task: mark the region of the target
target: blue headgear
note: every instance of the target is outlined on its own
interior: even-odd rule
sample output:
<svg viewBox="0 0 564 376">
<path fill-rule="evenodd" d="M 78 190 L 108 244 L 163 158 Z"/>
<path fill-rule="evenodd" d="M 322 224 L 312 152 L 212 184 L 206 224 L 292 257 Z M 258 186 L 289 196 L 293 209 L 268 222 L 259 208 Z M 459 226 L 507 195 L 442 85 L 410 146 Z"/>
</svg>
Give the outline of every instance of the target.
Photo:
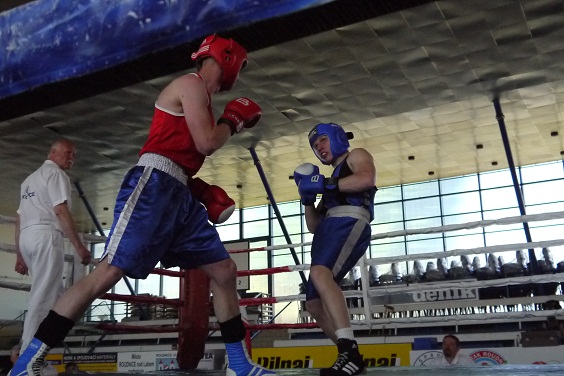
<svg viewBox="0 0 564 376">
<path fill-rule="evenodd" d="M 310 145 L 315 154 L 323 164 L 330 164 L 329 162 L 325 162 L 317 152 L 314 147 L 314 143 L 320 136 L 325 135 L 327 136 L 330 142 L 330 148 L 333 158 L 337 158 L 346 152 L 350 146 L 348 139 L 349 139 L 347 134 L 340 125 L 332 123 L 321 123 L 317 125 L 310 131 L 308 136 Z"/>
</svg>

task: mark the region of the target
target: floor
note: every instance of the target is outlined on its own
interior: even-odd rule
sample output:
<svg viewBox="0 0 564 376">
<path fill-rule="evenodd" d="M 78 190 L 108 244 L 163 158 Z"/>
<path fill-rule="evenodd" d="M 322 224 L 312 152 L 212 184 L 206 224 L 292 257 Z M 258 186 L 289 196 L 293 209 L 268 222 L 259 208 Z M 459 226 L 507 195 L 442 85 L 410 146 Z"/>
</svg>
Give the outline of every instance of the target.
<svg viewBox="0 0 564 376">
<path fill-rule="evenodd" d="M 531 376 L 560 375 L 564 375 L 564 364 L 556 364 L 554 365 L 507 365 L 495 367 L 495 371 L 490 367 L 457 367 L 447 368 L 425 367 L 377 367 L 367 369 L 367 375 L 390 376 L 409 376 L 413 375 L 422 376 L 441 376 L 445 375 L 454 376 L 492 375 Z M 143 373 L 143 375 L 159 375 L 168 374 L 172 376 L 194 375 L 217 376 L 222 376 L 226 373 L 217 371 L 179 371 L 176 370 L 172 371 L 163 371 L 151 373 Z M 318 369 L 297 369 L 293 370 L 284 370 L 278 373 L 279 375 L 290 376 L 316 376 L 320 373 Z M 100 375 L 124 375 L 122 374 L 97 374 Z"/>
</svg>

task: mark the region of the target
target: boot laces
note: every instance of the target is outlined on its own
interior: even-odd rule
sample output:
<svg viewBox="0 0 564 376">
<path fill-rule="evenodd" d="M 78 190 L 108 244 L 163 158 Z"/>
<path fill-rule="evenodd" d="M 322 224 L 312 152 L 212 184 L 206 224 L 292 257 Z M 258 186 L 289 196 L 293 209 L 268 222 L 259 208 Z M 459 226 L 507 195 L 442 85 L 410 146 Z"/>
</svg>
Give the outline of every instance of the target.
<svg viewBox="0 0 564 376">
<path fill-rule="evenodd" d="M 339 370 L 341 369 L 349 362 L 348 353 L 340 353 L 337 359 L 332 367 L 334 369 Z"/>
</svg>

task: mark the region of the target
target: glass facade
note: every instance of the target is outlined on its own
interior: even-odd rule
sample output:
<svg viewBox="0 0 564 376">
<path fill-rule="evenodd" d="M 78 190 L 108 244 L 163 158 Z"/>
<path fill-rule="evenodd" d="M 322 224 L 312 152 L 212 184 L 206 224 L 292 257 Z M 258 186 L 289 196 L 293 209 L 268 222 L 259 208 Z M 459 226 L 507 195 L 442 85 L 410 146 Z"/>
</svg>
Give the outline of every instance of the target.
<svg viewBox="0 0 564 376">
<path fill-rule="evenodd" d="M 373 234 L 456 224 L 521 215 L 509 169 L 496 171 L 382 188 L 377 192 L 375 200 L 375 218 L 371 225 Z M 236 211 L 227 222 L 216 227 L 222 240 L 228 242 L 244 240 L 250 242 L 252 248 L 311 242 L 312 238 L 305 225 L 303 207 L 298 200 L 278 204 L 283 223 L 279 221 L 271 205 L 245 208 Z M 444 233 L 411 235 L 372 240 L 367 253 L 368 258 L 407 255 L 527 242 L 522 223 L 508 225 L 496 225 L 484 228 L 466 229 Z M 564 210 L 564 167 L 561 161 L 517 168 L 517 176 L 527 215 Z M 310 245 L 296 247 L 250 253 L 250 269 L 257 269 L 310 263 Z M 297 272 L 250 277 L 250 292 L 258 292 L 274 296 L 299 295 L 302 276 Z M 147 280 L 132 281 L 136 293 L 173 298 L 179 298 L 178 278 L 151 275 Z M 564 220 L 530 222 L 531 240 L 536 241 L 559 239 L 564 230 Z M 274 309 L 277 323 L 293 323 L 298 321 L 299 302 L 275 304 Z M 131 313 L 127 305 L 117 303 L 112 305 L 113 315 L 116 319 Z M 552 252 L 555 264 L 564 260 L 564 247 L 552 247 Z M 507 263 L 516 261 L 515 251 L 495 253 Z M 123 280 L 114 289 L 115 293 L 129 294 L 127 284 Z M 411 273 L 412 265 L 407 262 L 397 266 L 402 274 Z M 390 273 L 390 264 L 377 266 L 380 274 Z M 432 262 L 437 263 L 437 259 L 421 259 L 422 266 Z M 106 307 L 111 302 L 99 300 L 94 305 Z M 486 255 L 477 255 L 483 266 L 487 263 Z M 535 253 L 538 260 L 542 258 L 541 249 L 536 249 Z M 97 316 L 93 308 L 90 319 L 96 320 Z M 99 255 L 103 245 L 98 245 L 95 252 Z M 447 259 L 448 266 L 456 259 Z M 302 277 L 307 278 L 308 272 L 304 271 Z"/>
</svg>

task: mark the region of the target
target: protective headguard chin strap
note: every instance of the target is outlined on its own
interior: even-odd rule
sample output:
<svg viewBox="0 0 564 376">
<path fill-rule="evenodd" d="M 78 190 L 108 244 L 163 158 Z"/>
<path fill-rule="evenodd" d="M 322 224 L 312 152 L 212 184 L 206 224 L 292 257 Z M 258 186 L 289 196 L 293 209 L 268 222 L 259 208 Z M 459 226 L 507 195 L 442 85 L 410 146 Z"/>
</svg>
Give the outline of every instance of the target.
<svg viewBox="0 0 564 376">
<path fill-rule="evenodd" d="M 220 91 L 226 91 L 231 89 L 237 80 L 240 70 L 244 68 L 247 62 L 247 55 L 246 51 L 242 46 L 232 39 L 228 39 L 222 38 L 216 35 L 210 35 L 204 39 L 199 49 L 190 56 L 194 60 L 198 63 L 201 58 L 211 57 L 221 66 L 223 73 L 220 89 Z"/>
<path fill-rule="evenodd" d="M 314 143 L 320 136 L 325 135 L 329 138 L 330 144 L 330 148 L 333 159 L 335 159 L 347 152 L 350 146 L 349 141 L 349 134 L 352 139 L 352 133 L 347 133 L 344 130 L 340 125 L 332 123 L 320 123 L 313 128 L 308 135 L 310 146 L 320 161 L 324 164 L 329 165 L 330 163 L 323 160 L 314 147 Z"/>
</svg>

